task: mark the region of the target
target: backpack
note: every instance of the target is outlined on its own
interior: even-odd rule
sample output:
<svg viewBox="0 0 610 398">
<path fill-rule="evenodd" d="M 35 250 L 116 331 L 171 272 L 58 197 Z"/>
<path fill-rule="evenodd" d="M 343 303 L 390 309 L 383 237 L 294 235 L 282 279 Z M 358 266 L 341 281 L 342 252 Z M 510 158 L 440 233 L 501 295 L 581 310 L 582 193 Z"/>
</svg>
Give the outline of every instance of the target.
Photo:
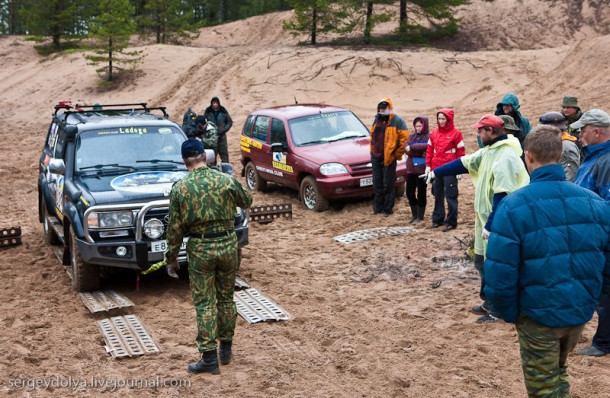
<svg viewBox="0 0 610 398">
<path fill-rule="evenodd" d="M 206 130 L 200 137 L 201 140 L 205 149 L 212 149 L 216 151 L 217 142 L 218 142 L 217 128 L 215 124 L 209 121 L 208 121 Z"/>
</svg>

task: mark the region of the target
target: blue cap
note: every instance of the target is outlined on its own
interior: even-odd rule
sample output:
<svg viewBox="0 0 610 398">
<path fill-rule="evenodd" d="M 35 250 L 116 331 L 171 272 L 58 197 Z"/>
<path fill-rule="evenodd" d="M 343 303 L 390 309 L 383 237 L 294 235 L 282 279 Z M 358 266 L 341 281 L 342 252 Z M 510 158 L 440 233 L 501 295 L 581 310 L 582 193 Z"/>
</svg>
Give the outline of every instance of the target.
<svg viewBox="0 0 610 398">
<path fill-rule="evenodd" d="M 185 159 L 197 156 L 201 154 L 205 153 L 205 151 L 202 142 L 196 139 L 188 139 L 182 143 L 181 150 L 182 158 Z"/>
</svg>

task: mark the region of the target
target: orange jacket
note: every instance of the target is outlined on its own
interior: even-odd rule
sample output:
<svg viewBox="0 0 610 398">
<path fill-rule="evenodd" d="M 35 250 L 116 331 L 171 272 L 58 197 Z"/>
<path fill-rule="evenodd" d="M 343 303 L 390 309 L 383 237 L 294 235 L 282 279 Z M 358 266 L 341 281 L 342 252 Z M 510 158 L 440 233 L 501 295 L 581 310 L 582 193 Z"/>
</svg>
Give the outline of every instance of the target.
<svg viewBox="0 0 610 398">
<path fill-rule="evenodd" d="M 383 98 L 380 102 L 384 101 L 389 103 L 389 107 L 392 112 L 389 118 L 388 126 L 386 127 L 384 137 L 384 165 L 386 166 L 390 165 L 393 161 L 397 161 L 401 159 L 405 151 L 404 147 L 409 134 L 405 121 L 399 116 L 394 113 L 392 101 L 388 98 Z M 372 138 L 378 118 L 378 115 L 376 115 L 370 131 Z M 370 147 L 370 152 L 373 153 L 373 144 L 371 140 Z"/>
</svg>

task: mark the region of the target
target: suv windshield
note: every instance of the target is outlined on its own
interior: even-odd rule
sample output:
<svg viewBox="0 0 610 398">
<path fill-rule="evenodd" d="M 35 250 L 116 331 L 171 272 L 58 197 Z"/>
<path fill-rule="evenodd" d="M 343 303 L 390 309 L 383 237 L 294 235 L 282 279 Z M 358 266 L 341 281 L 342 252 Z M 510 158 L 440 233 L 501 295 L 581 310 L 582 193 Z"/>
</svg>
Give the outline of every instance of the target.
<svg viewBox="0 0 610 398">
<path fill-rule="evenodd" d="M 172 169 L 177 167 L 184 169 L 180 151 L 181 145 L 185 138 L 182 132 L 173 126 L 159 127 L 155 126 L 139 127 L 134 126 L 93 130 L 80 133 L 78 137 L 76 146 L 75 171 L 94 170 L 118 168 L 123 169 L 128 168 L 132 169 L 155 168 Z"/>
<path fill-rule="evenodd" d="M 289 121 L 290 132 L 294 145 L 299 146 L 313 144 L 331 142 L 346 139 L 362 137 L 368 137 L 369 131 L 355 115 L 349 111 L 340 111 L 342 112 L 322 113 L 293 119 Z"/>
</svg>

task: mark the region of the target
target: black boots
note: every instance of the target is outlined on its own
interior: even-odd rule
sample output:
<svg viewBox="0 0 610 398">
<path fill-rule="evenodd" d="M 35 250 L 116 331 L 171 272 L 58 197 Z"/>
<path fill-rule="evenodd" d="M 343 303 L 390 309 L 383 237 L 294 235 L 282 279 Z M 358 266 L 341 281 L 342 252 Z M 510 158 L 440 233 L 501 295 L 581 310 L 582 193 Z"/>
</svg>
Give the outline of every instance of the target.
<svg viewBox="0 0 610 398">
<path fill-rule="evenodd" d="M 232 356 L 232 341 L 225 342 L 221 341 L 220 344 L 219 357 L 220 355 L 220 364 L 223 365 L 227 365 L 231 362 Z"/>
<path fill-rule="evenodd" d="M 424 220 L 425 207 L 414 206 L 410 206 L 412 214 L 412 218 L 408 221 L 411 223 L 416 223 L 420 222 Z"/>
<path fill-rule="evenodd" d="M 200 361 L 195 363 L 189 364 L 187 368 L 189 372 L 194 373 L 203 373 L 205 372 L 215 374 L 220 374 L 220 370 L 218 360 L 218 355 L 216 349 L 213 350 L 202 352 L 202 357 Z"/>
<path fill-rule="evenodd" d="M 410 206 L 412 214 L 412 216 L 410 220 L 409 219 L 409 223 L 413 223 L 418 221 L 418 210 L 417 206 Z"/>
</svg>

